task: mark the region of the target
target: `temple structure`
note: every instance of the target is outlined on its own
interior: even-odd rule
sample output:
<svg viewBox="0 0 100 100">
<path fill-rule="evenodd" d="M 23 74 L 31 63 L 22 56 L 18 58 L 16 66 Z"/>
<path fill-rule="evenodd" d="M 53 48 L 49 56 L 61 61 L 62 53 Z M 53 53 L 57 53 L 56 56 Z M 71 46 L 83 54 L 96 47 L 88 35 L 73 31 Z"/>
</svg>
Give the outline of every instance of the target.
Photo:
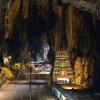
<svg viewBox="0 0 100 100">
<path fill-rule="evenodd" d="M 70 58 L 68 52 L 69 51 L 58 51 L 56 52 L 55 61 L 53 75 L 53 79 L 57 81 L 58 84 L 66 84 L 67 83 L 68 84 L 72 82 L 73 82 L 73 70 L 71 66 Z"/>
</svg>

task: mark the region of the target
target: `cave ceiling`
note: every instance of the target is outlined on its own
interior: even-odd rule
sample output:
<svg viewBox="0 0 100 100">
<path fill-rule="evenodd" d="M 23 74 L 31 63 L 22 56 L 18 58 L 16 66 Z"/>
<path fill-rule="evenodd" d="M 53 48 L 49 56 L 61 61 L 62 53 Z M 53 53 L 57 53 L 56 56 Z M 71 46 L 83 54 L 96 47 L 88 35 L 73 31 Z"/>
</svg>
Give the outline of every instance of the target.
<svg viewBox="0 0 100 100">
<path fill-rule="evenodd" d="M 22 53 L 23 50 L 26 54 L 27 51 L 33 51 L 38 52 L 42 47 L 43 49 L 44 44 L 47 45 L 46 43 L 48 43 L 50 48 L 53 48 L 54 51 L 57 51 L 59 49 L 64 49 L 64 50 L 68 49 L 72 52 L 75 52 L 75 54 L 80 55 L 90 55 L 89 52 L 92 51 L 93 45 L 94 47 L 95 42 L 92 42 L 100 35 L 96 34 L 99 30 L 98 26 L 96 32 L 94 35 L 95 30 L 94 27 L 98 25 L 97 24 L 99 24 L 99 21 L 97 20 L 98 23 L 94 26 L 93 25 L 93 15 L 86 10 L 84 10 L 82 11 L 79 7 L 73 6 L 71 8 L 69 7 L 66 8 L 66 13 L 64 13 L 64 10 L 62 6 L 59 6 L 56 0 L 50 1 L 48 5 L 48 0 L 30 0 L 30 3 L 29 0 L 14 0 L 14 2 L 11 0 L 9 0 L 9 8 L 6 9 L 5 14 L 5 19 L 4 19 L 6 24 L 5 25 L 5 47 L 7 50 L 8 54 L 12 54 L 13 55 L 16 50 Z M 2 5 L 3 5 L 7 4 L 8 0 L 1 0 L 0 3 Z M 70 12 L 70 10 L 72 12 L 72 16 Z M 9 33 L 8 31 L 9 29 Z M 44 38 L 45 36 L 45 40 Z"/>
</svg>

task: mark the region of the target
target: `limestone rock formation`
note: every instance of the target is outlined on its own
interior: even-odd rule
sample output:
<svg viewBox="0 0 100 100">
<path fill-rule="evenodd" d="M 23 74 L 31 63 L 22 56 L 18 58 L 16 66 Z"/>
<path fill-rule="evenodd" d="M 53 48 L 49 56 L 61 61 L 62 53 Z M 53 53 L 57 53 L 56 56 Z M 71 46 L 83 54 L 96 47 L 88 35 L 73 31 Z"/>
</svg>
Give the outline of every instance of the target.
<svg viewBox="0 0 100 100">
<path fill-rule="evenodd" d="M 55 52 L 58 50 L 69 50 L 69 53 L 71 58 L 71 62 L 74 67 L 74 63 L 75 63 L 75 67 L 77 70 L 76 65 L 77 61 L 74 60 L 78 58 L 76 57 L 81 57 L 82 59 L 81 60 L 85 57 L 92 59 L 96 59 L 99 61 L 98 53 L 99 49 L 95 45 L 97 44 L 95 43 L 99 43 L 99 37 L 98 33 L 100 32 L 99 29 L 100 21 L 96 20 L 95 16 L 86 10 L 82 10 L 82 8 L 77 8 L 76 6 L 70 5 L 65 6 L 67 7 L 62 6 L 57 3 L 57 0 L 9 0 L 12 1 L 8 3 L 8 8 L 6 9 L 5 18 L 5 38 L 9 40 L 10 44 L 8 42 L 8 48 L 13 42 L 12 48 L 13 46 L 12 51 L 20 55 L 23 51 L 24 51 L 23 55 L 27 55 L 27 51 L 36 52 L 32 55 L 39 53 L 37 54 L 42 54 L 37 52 L 41 52 L 40 48 L 45 47 L 43 44 L 44 41 L 42 41 L 45 35 L 48 46 L 49 44 L 49 50 L 48 57 L 50 61 L 50 62 L 54 64 Z M 82 71 L 84 70 L 85 78 L 86 80 L 88 76 L 88 73 L 87 75 L 88 69 L 87 64 L 84 69 L 80 67 L 82 62 L 80 61 L 79 62 L 79 70 Z M 90 61 L 89 67 L 92 71 L 93 62 Z M 79 77 L 79 85 L 81 79 Z M 99 12 L 99 5 L 98 7 L 97 6 Z M 16 50 L 18 47 L 17 52 Z M 100 79 L 99 76 L 98 79 Z"/>
</svg>

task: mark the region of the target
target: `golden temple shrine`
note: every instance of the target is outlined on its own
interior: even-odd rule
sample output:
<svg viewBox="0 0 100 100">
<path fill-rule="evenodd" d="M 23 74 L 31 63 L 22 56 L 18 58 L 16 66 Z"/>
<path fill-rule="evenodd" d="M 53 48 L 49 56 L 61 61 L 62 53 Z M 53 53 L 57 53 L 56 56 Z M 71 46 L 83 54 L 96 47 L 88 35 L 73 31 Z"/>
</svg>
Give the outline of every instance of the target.
<svg viewBox="0 0 100 100">
<path fill-rule="evenodd" d="M 68 51 L 57 51 L 55 56 L 55 60 L 53 74 L 53 81 L 57 83 L 58 84 L 65 84 L 69 85 L 67 84 L 72 85 L 70 84 L 74 85 L 79 86 L 86 88 L 90 87 L 92 83 L 91 80 L 93 79 L 91 79 L 93 71 L 92 70 L 93 68 L 89 64 L 89 62 L 91 62 L 93 61 L 89 58 L 85 57 L 81 58 L 82 57 L 77 57 L 74 63 L 73 69 L 70 61 L 70 57 Z M 90 71 L 90 66 L 91 68 L 91 69 Z"/>
</svg>

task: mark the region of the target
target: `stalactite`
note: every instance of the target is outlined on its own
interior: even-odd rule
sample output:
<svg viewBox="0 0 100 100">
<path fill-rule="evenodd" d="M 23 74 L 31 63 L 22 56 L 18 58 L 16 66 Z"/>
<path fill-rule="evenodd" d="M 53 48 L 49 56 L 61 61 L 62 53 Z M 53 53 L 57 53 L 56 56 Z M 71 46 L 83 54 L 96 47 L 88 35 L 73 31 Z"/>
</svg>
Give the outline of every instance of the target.
<svg viewBox="0 0 100 100">
<path fill-rule="evenodd" d="M 67 23 L 66 21 L 67 25 L 66 32 L 67 30 L 66 34 L 67 40 L 68 43 L 67 44 L 67 48 L 70 52 L 72 50 L 73 44 L 73 34 L 72 36 L 73 32 L 73 22 L 72 24 L 73 19 L 72 15 L 73 11 L 72 13 L 73 9 L 73 8 L 70 4 L 67 8 L 67 21 L 66 19 Z"/>
<path fill-rule="evenodd" d="M 29 0 L 23 0 L 23 11 L 22 11 L 24 19 L 25 18 L 27 18 L 29 14 L 28 15 L 29 11 L 28 13 L 29 9 Z"/>
<path fill-rule="evenodd" d="M 76 50 L 80 49 L 78 50 L 84 50 L 88 48 L 89 50 L 90 46 L 90 45 L 84 45 L 87 44 L 87 42 L 90 44 L 89 37 L 88 39 L 89 35 L 88 37 L 89 33 L 88 35 L 84 34 L 85 33 L 84 28 L 85 24 L 83 20 L 81 15 L 78 15 L 78 10 L 70 6 L 66 8 L 67 10 L 67 19 L 66 24 L 67 22 L 66 28 L 67 26 L 66 31 L 67 31 L 65 35 L 62 30 L 63 24 L 62 19 L 63 21 L 63 17 L 62 12 L 63 7 L 58 5 L 56 0 L 54 0 L 52 5 L 53 9 L 52 7 L 52 15 L 54 11 L 56 18 L 56 25 L 54 22 L 54 30 L 56 31 L 51 31 L 53 35 L 50 36 L 51 40 L 52 44 L 55 49 L 59 49 L 63 48 L 60 46 L 64 45 L 64 50 L 66 46 L 67 47 L 71 49 L 69 50 L 78 49 Z M 15 0 L 15 2 L 12 2 L 11 6 L 7 12 L 6 10 L 6 19 L 5 23 L 7 31 L 6 29 L 6 33 L 5 31 L 6 35 L 8 32 L 8 36 L 5 37 L 7 37 L 12 33 L 12 29 L 14 20 L 17 13 L 18 13 L 19 5 L 20 7 L 20 2 L 19 0 Z M 45 11 L 48 12 L 48 6 L 46 9 L 45 6 L 47 5 L 48 1 L 44 0 L 43 1 L 37 0 L 39 1 L 34 0 L 36 1 L 33 1 L 34 4 L 35 2 L 39 11 L 38 10 L 38 14 L 39 14 L 45 19 L 47 20 L 47 13 L 45 13 Z M 28 8 L 29 2 L 28 0 L 23 0 L 23 8 L 22 13 L 23 17 L 27 17 L 29 12 Z M 68 42 L 68 46 L 67 43 L 65 43 L 65 39 L 63 37 L 67 38 Z M 74 17 L 72 19 L 72 12 Z M 10 32 L 8 31 L 7 30 L 10 29 Z M 52 21 L 54 21 L 53 19 Z M 14 17 L 11 17 L 12 16 Z M 60 41 L 57 41 L 58 40 Z"/>
<path fill-rule="evenodd" d="M 74 16 L 73 21 L 73 35 L 74 33 L 73 37 L 75 34 L 74 40 L 74 44 L 73 49 L 75 49 L 80 52 L 81 52 L 83 56 L 84 55 L 88 54 L 91 47 L 92 43 L 91 39 L 88 39 L 92 36 L 90 35 L 91 33 L 91 26 L 89 26 L 89 22 L 85 20 L 87 19 L 83 18 L 85 17 L 81 15 L 83 14 L 79 14 L 79 12 L 74 12 L 73 15 Z"/>
<path fill-rule="evenodd" d="M 5 38 L 11 38 L 13 25 L 15 23 L 13 23 L 16 16 L 19 10 L 20 4 L 20 0 L 15 0 L 14 2 L 12 1 L 9 7 L 10 8 L 6 10 L 5 17 Z"/>
</svg>

